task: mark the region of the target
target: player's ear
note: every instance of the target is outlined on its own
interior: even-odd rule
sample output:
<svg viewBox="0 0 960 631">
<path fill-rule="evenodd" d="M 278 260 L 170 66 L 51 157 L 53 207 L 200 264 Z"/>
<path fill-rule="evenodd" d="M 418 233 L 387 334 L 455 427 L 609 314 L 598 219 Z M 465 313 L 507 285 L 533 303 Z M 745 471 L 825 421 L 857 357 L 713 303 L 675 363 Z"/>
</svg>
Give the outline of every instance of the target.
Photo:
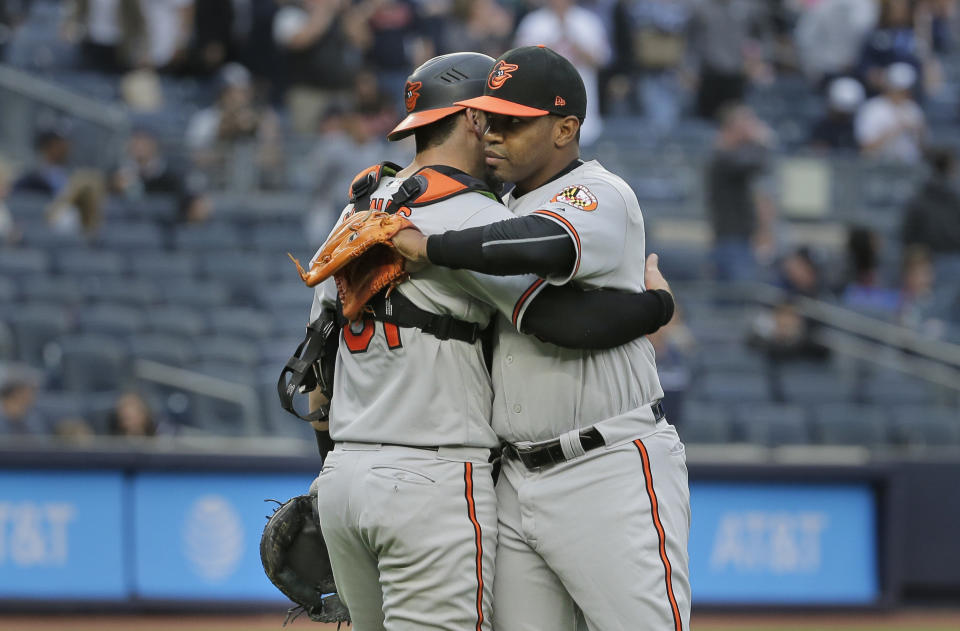
<svg viewBox="0 0 960 631">
<path fill-rule="evenodd" d="M 567 146 L 572 142 L 579 141 L 580 120 L 574 116 L 566 116 L 558 119 L 554 125 L 554 143 L 558 148 Z"/>
<path fill-rule="evenodd" d="M 478 139 L 482 139 L 484 132 L 483 122 L 479 111 L 468 107 L 465 111 L 466 116 L 472 127 L 474 133 Z"/>
</svg>

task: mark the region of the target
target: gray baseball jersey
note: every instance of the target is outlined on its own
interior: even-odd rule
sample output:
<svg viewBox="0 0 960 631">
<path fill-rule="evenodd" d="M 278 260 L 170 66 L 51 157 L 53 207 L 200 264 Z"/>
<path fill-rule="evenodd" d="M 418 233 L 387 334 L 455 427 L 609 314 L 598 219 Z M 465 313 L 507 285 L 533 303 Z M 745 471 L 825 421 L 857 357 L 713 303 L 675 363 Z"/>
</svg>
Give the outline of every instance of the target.
<svg viewBox="0 0 960 631">
<path fill-rule="evenodd" d="M 420 330 L 367 320 L 341 332 L 330 413 L 330 434 L 338 445 L 328 456 L 318 479 L 318 508 L 339 593 L 351 611 L 357 629 L 433 629 L 439 631 L 490 631 L 494 564 L 498 529 L 489 449 L 499 443 L 490 425 L 492 388 L 479 343 L 439 339 Z M 501 277 L 430 267 L 395 288 L 420 308 L 486 326 L 497 310 L 510 311 L 534 278 Z M 412 209 L 411 218 L 425 235 L 476 226 L 513 217 L 505 207 L 480 193 L 466 193 Z M 316 288 L 311 320 L 336 302 L 336 288 L 331 279 Z M 402 179 L 385 177 L 371 199 L 371 206 L 382 207 L 402 185 Z"/>
<path fill-rule="evenodd" d="M 548 440 L 577 427 L 587 427 L 605 419 L 635 416 L 639 407 L 663 397 L 656 370 L 654 349 L 646 337 L 606 351 L 567 350 L 518 333 L 526 307 L 547 282 L 560 285 L 570 281 L 586 289 L 603 287 L 635 292 L 643 291 L 645 246 L 643 218 L 635 195 L 623 180 L 593 160 L 519 198 L 507 197 L 505 202 L 516 215 L 538 214 L 561 225 L 570 235 L 576 247 L 576 264 L 567 277 L 535 280 L 514 306 L 511 323 L 501 322 L 493 373 L 495 393 L 493 425 L 498 435 L 511 442 Z"/>
<path fill-rule="evenodd" d="M 662 398 L 652 345 L 645 337 L 603 352 L 566 350 L 517 333 L 527 305 L 546 284 L 571 282 L 586 288 L 607 287 L 637 292 L 644 290 L 644 223 L 636 197 L 626 183 L 594 161 L 585 163 L 519 198 L 508 197 L 507 204 L 516 215 L 537 214 L 561 225 L 576 246 L 576 264 L 566 277 L 534 281 L 514 306 L 510 322 L 501 317 L 493 370 L 495 397 L 493 424 L 498 434 L 514 444 L 559 439 L 568 462 L 529 470 L 515 457 L 504 458 L 503 473 L 497 487 L 499 537 L 494 592 L 494 627 L 499 631 L 576 630 L 578 610 L 589 631 L 624 629 L 643 631 L 688 631 L 690 606 L 687 547 L 690 513 L 684 447 L 671 424 L 654 416 L 649 403 Z M 604 437 L 605 447 L 585 452 L 578 438 L 579 428 L 594 426 Z"/>
<path fill-rule="evenodd" d="M 481 345 L 452 340 L 442 341 L 417 329 L 404 329 L 372 320 L 360 323 L 343 332 L 337 360 L 330 416 L 331 437 L 337 441 L 376 442 L 419 446 L 450 445 L 494 448 L 499 442 L 490 425 L 492 393 L 490 378 L 483 361 Z M 509 314 L 535 277 L 495 277 L 463 270 L 429 267 L 395 289 L 422 309 L 487 326 L 497 309 Z M 483 225 L 514 217 L 504 206 L 479 193 L 466 193 L 429 205 L 414 208 L 410 218 L 425 235 Z M 329 279 L 316 288 L 311 320 L 318 316 L 323 306 L 332 307 L 336 300 L 336 285 Z M 400 178 L 385 177 L 371 200 L 389 199 L 403 182 Z"/>
</svg>

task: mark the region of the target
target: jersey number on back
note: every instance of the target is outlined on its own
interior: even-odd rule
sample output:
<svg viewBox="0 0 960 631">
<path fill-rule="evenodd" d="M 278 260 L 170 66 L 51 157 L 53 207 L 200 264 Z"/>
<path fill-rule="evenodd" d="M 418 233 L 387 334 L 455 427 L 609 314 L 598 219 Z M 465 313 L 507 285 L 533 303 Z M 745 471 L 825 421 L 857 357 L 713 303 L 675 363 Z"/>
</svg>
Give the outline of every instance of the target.
<svg viewBox="0 0 960 631">
<path fill-rule="evenodd" d="M 375 333 L 376 323 L 373 319 L 363 319 L 363 326 L 358 332 L 354 332 L 348 324 L 344 326 L 343 331 L 344 340 L 349 351 L 354 354 L 366 352 Z M 383 325 L 384 334 L 389 349 L 393 350 L 402 346 L 400 335 L 399 327 L 395 324 L 384 322 Z"/>
</svg>

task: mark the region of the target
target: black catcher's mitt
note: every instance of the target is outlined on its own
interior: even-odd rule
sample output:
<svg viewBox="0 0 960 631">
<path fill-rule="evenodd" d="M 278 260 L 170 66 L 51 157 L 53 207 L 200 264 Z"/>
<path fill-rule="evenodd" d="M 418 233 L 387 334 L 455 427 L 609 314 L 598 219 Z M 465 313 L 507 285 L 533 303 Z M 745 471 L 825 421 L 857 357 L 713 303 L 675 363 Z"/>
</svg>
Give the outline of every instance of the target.
<svg viewBox="0 0 960 631">
<path fill-rule="evenodd" d="M 316 622 L 350 622 L 349 612 L 338 597 L 326 545 L 323 539 L 316 507 L 317 498 L 315 494 L 297 496 L 280 505 L 269 518 L 262 535 L 260 545 L 261 562 L 267 576 L 278 589 L 298 605 L 288 612 L 288 621 L 300 615 L 300 609 Z"/>
</svg>

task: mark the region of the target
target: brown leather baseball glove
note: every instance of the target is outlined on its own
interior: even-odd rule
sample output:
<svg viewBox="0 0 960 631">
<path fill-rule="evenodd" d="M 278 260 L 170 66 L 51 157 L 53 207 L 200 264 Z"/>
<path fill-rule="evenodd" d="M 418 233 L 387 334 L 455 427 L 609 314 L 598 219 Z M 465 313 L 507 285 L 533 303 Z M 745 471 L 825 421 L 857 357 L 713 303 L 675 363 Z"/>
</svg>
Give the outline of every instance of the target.
<svg viewBox="0 0 960 631">
<path fill-rule="evenodd" d="M 385 287 L 394 286 L 406 280 L 408 275 L 404 268 L 404 259 L 393 247 L 390 240 L 399 230 L 416 227 L 403 215 L 370 210 L 356 213 L 346 218 L 330 236 L 312 262 L 309 271 L 305 271 L 297 259 L 288 254 L 296 265 L 301 278 L 308 286 L 314 286 L 334 275 L 344 315 L 350 322 L 358 319 L 366 302 Z"/>
</svg>

